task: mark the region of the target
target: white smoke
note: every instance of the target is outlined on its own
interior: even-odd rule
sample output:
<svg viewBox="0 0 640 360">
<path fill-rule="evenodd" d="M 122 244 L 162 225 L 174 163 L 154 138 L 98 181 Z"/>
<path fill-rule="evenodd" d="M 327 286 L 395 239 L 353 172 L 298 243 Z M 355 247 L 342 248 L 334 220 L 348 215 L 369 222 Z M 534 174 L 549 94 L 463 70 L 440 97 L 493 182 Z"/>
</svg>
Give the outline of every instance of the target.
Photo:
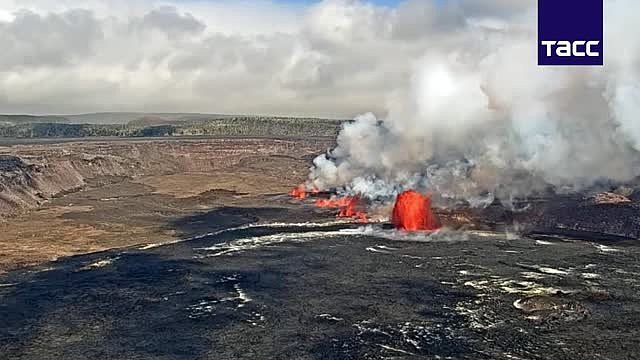
<svg viewBox="0 0 640 360">
<path fill-rule="evenodd" d="M 372 114 L 364 114 L 345 124 L 337 139 L 337 148 L 316 158 L 310 176 L 310 182 L 321 189 L 338 188 L 373 198 L 390 197 L 406 187 L 436 192 L 436 201 L 463 199 L 476 206 L 487 205 L 497 198 L 508 204 L 515 198 L 550 190 L 561 192 L 578 190 L 595 184 L 628 182 L 640 175 L 640 41 L 632 30 L 640 19 L 640 3 L 630 0 L 610 0 L 605 3 L 605 67 L 537 67 L 536 8 L 532 7 L 507 22 L 492 20 L 491 13 L 480 19 L 467 19 L 465 28 L 452 36 L 435 39 L 433 45 L 416 64 L 409 88 L 392 91 L 389 96 L 387 118 L 379 119 Z"/>
</svg>

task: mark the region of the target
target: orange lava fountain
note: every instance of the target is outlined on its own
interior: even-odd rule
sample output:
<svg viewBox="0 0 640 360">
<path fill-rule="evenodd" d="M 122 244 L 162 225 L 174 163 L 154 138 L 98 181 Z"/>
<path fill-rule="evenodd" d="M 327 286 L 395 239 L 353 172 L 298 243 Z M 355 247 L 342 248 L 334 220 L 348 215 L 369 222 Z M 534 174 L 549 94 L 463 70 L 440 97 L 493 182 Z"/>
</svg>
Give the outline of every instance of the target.
<svg viewBox="0 0 640 360">
<path fill-rule="evenodd" d="M 433 213 L 431 209 L 431 196 L 422 194 L 412 190 L 406 191 L 398 195 L 393 211 L 392 218 L 392 222 L 396 229 L 408 231 L 433 231 L 441 228 L 441 224 L 437 218 Z"/>
</svg>

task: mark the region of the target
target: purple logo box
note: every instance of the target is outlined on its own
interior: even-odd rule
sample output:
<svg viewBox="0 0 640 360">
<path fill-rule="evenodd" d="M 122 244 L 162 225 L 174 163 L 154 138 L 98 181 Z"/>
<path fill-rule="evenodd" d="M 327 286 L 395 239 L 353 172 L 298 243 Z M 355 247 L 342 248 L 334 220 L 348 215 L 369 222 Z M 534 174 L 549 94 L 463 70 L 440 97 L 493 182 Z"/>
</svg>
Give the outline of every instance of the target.
<svg viewBox="0 0 640 360">
<path fill-rule="evenodd" d="M 603 0 L 538 0 L 538 65 L 567 65 L 586 66 L 603 65 L 604 40 L 603 35 Z"/>
</svg>

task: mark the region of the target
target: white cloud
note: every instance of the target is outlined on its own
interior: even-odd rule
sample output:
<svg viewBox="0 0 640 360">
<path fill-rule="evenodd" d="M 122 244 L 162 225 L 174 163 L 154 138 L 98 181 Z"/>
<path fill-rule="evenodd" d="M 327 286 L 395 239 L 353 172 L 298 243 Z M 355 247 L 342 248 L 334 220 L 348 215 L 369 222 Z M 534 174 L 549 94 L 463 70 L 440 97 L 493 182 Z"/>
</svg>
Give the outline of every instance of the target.
<svg viewBox="0 0 640 360">
<path fill-rule="evenodd" d="M 443 2 L 408 1 L 379 20 L 380 29 L 391 28 L 391 39 L 373 29 L 369 34 L 375 41 L 362 37 L 351 45 L 370 55 L 360 61 L 374 60 L 369 65 L 378 70 L 389 64 L 395 69 L 412 68 L 408 83 L 402 84 L 404 75 L 397 73 L 393 76 L 379 72 L 368 78 L 373 85 L 383 78 L 390 79 L 391 95 L 388 104 L 389 114 L 380 121 L 369 116 L 347 125 L 338 137 L 338 147 L 327 158 L 319 157 L 310 178 L 318 188 L 357 188 L 370 196 L 393 192 L 404 187 L 433 191 L 445 198 L 463 198 L 473 203 L 489 194 L 507 203 L 516 197 L 554 188 L 558 191 L 637 180 L 640 176 L 640 128 L 637 119 L 640 114 L 640 42 L 630 30 L 639 19 L 640 3 L 632 0 L 608 0 L 605 7 L 605 67 L 538 67 L 537 61 L 535 1 L 487 0 L 451 0 Z M 341 50 L 331 60 L 333 66 L 348 52 Z M 397 57 L 419 59 L 408 66 Z M 351 83 L 355 83 L 352 73 L 346 72 Z M 359 57 L 351 53 L 347 58 L 352 60 Z M 419 54 L 411 54 L 411 48 L 418 49 Z"/>
<path fill-rule="evenodd" d="M 473 0 L 448 1 L 444 3 L 434 0 L 408 0 L 395 9 L 355 0 L 326 0 L 312 6 L 288 5 L 265 0 L 218 1 L 138 0 L 0 0 L 0 47 L 4 50 L 0 62 L 0 109 L 5 112 L 46 112 L 63 113 L 97 111 L 178 111 L 301 114 L 348 117 L 368 110 L 385 115 L 390 93 L 407 87 L 411 80 L 412 66 L 429 51 L 447 52 L 474 45 L 461 32 L 472 24 L 477 27 L 502 24 L 522 14 L 528 7 L 509 1 L 491 0 L 482 8 Z"/>
</svg>

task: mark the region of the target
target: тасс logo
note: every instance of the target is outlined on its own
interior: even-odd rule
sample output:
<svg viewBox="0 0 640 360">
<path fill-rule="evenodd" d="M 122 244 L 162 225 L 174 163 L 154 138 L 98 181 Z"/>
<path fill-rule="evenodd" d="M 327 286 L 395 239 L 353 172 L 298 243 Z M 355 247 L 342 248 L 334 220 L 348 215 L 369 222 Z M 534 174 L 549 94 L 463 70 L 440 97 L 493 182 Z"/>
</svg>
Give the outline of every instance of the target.
<svg viewBox="0 0 640 360">
<path fill-rule="evenodd" d="M 603 24 L 603 0 L 538 0 L 538 65 L 603 65 Z"/>
</svg>

